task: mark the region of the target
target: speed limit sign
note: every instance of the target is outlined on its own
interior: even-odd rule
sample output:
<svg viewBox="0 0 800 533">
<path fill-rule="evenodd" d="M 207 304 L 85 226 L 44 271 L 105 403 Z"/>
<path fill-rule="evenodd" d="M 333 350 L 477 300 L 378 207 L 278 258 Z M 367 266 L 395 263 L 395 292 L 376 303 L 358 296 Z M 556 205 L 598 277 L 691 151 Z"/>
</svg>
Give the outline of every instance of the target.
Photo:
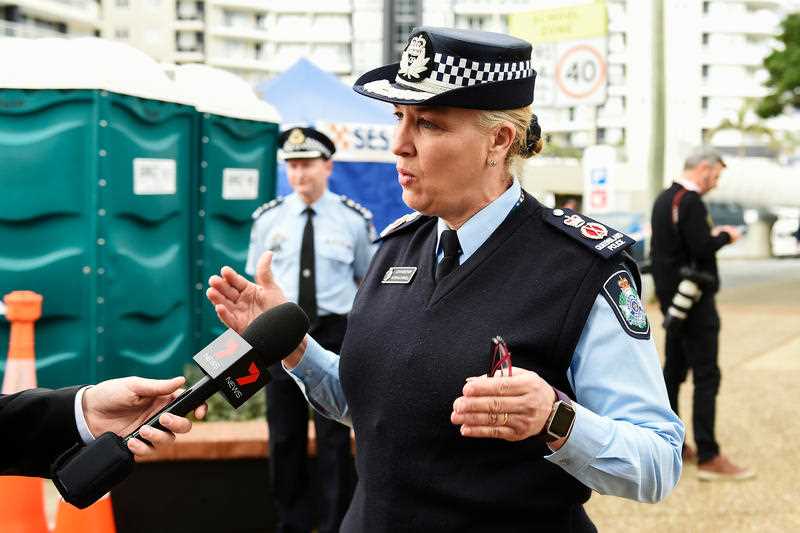
<svg viewBox="0 0 800 533">
<path fill-rule="evenodd" d="M 602 103 L 606 97 L 605 91 L 607 72 L 607 68 L 604 51 L 589 43 L 572 44 L 572 46 L 564 47 L 556 65 L 555 80 L 562 98 L 566 101 L 578 104 L 585 103 Z"/>
</svg>

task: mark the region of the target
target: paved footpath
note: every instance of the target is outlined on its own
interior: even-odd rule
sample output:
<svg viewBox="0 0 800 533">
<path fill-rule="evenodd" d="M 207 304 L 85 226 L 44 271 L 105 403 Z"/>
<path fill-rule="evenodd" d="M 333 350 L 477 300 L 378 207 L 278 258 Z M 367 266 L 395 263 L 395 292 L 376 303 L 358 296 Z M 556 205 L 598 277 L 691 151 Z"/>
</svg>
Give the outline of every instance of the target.
<svg viewBox="0 0 800 533">
<path fill-rule="evenodd" d="M 800 532 L 800 418 L 797 414 L 800 404 L 800 259 L 760 261 L 728 261 L 721 264 L 723 288 L 718 297 L 722 326 L 720 345 L 721 388 L 717 404 L 717 436 L 723 451 L 737 462 L 757 469 L 757 478 L 741 482 L 709 483 L 696 480 L 696 466 L 685 466 L 682 478 L 675 490 L 665 501 L 654 505 L 637 503 L 594 493 L 586 509 L 601 532 L 750 532 L 769 533 Z M 681 412 L 684 419 L 690 414 L 692 387 L 690 381 L 681 391 Z M 660 324 L 661 314 L 652 304 L 647 310 L 653 324 Z M 655 337 L 659 350 L 663 351 L 663 330 L 656 326 Z M 690 426 L 687 432 L 692 443 Z"/>
</svg>

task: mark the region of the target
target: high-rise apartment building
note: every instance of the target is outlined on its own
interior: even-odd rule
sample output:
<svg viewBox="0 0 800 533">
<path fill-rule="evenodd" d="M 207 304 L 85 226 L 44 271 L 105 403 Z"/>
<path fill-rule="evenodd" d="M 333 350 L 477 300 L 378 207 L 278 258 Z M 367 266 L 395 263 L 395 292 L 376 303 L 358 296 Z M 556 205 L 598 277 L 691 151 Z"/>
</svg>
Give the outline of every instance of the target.
<svg viewBox="0 0 800 533">
<path fill-rule="evenodd" d="M 101 26 L 100 9 L 97 0 L 0 0 L 0 37 L 19 37 L 26 38 L 78 36 L 98 36 Z"/>
</svg>

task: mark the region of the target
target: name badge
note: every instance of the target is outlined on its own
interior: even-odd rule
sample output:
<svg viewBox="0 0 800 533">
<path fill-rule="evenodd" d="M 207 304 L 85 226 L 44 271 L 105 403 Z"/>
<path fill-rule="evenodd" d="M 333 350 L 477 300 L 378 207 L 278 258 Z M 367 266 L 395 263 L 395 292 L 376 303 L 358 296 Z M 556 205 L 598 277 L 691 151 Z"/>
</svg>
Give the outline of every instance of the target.
<svg viewBox="0 0 800 533">
<path fill-rule="evenodd" d="M 386 272 L 382 280 L 382 284 L 407 284 L 411 282 L 417 270 L 417 267 L 390 267 Z"/>
</svg>

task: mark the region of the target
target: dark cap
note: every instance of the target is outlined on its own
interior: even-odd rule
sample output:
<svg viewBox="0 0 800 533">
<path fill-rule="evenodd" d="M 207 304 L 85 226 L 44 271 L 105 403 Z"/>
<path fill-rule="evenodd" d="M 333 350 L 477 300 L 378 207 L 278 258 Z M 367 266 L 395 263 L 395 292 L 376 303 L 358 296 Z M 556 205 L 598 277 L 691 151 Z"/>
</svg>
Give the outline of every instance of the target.
<svg viewBox="0 0 800 533">
<path fill-rule="evenodd" d="M 282 132 L 278 139 L 278 144 L 280 148 L 279 153 L 280 157 L 285 160 L 294 159 L 308 159 L 317 158 L 330 159 L 336 150 L 335 146 L 331 139 L 324 134 L 313 128 L 307 127 L 296 127 Z"/>
<path fill-rule="evenodd" d="M 361 76 L 354 84 L 354 91 L 371 98 L 402 105 L 446 106 L 487 110 L 514 109 L 532 104 L 536 74 L 531 61 L 532 45 L 526 41 L 503 34 L 471 30 L 429 27 L 420 27 L 413 30 L 399 62 L 370 71 Z"/>
</svg>

